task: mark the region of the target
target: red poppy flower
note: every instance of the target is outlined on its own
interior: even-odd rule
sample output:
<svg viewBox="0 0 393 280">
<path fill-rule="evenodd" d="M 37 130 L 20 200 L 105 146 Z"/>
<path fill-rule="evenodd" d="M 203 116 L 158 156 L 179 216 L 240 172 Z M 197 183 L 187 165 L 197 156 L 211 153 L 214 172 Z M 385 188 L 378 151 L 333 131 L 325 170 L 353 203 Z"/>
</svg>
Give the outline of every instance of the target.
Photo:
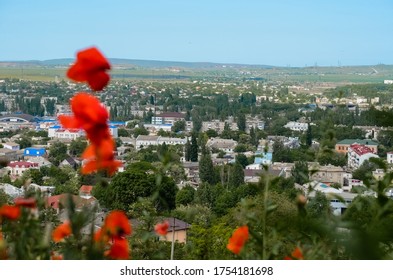
<svg viewBox="0 0 393 280">
<path fill-rule="evenodd" d="M 284 260 L 304 260 L 304 257 L 302 252 L 300 248 L 298 247 L 297 246 L 291 254 L 291 256 L 286 256 L 285 255 Z"/>
<path fill-rule="evenodd" d="M 21 214 L 21 212 L 20 207 L 16 206 L 4 205 L 1 207 L 0 208 L 0 218 L 1 216 L 11 220 L 15 220 L 19 218 Z"/>
<path fill-rule="evenodd" d="M 15 206 L 17 206 L 29 208 L 36 208 L 37 204 L 37 203 L 35 198 L 31 197 L 32 198 L 15 198 L 14 202 L 15 204 Z"/>
<path fill-rule="evenodd" d="M 127 240 L 125 239 L 115 239 L 114 242 L 111 247 L 107 252 L 106 250 L 106 254 L 109 258 L 116 259 L 129 259 L 129 245 Z"/>
<path fill-rule="evenodd" d="M 63 255 L 52 252 L 51 255 L 51 260 L 62 260 L 64 259 Z"/>
<path fill-rule="evenodd" d="M 115 145 L 109 131 L 108 121 L 109 117 L 107 110 L 103 107 L 98 98 L 86 93 L 82 92 L 74 96 L 71 101 L 71 106 L 74 116 L 60 116 L 59 119 L 62 125 L 67 128 L 80 128 L 84 129 L 91 144 L 87 147 L 82 156 L 85 159 L 90 160 L 82 167 L 82 173 L 87 174 L 99 170 L 107 170 L 110 175 L 113 175 L 120 166 L 122 165 L 120 161 L 114 160 L 114 153 L 113 153 Z"/>
<path fill-rule="evenodd" d="M 231 251 L 235 254 L 239 254 L 246 242 L 249 238 L 249 234 L 248 227 L 246 226 L 242 226 L 235 230 L 231 237 L 230 236 L 229 241 L 227 245 L 227 249 Z"/>
<path fill-rule="evenodd" d="M 169 227 L 169 223 L 168 221 L 164 221 L 163 223 L 156 224 L 155 227 L 155 232 L 159 235 L 165 236 L 167 233 Z"/>
<path fill-rule="evenodd" d="M 131 226 L 124 212 L 119 210 L 115 210 L 108 214 L 106 218 L 103 226 L 106 233 L 111 237 L 120 237 L 126 235 L 130 235 L 132 231 Z"/>
<path fill-rule="evenodd" d="M 56 241 L 56 243 L 61 241 L 66 237 L 72 234 L 72 230 L 69 222 L 65 222 L 57 227 L 52 233 L 52 238 L 55 243 Z"/>
<path fill-rule="evenodd" d="M 92 89 L 96 91 L 100 91 L 109 83 L 110 77 L 106 71 L 110 70 L 111 66 L 107 60 L 97 48 L 93 47 L 78 52 L 76 62 L 71 66 L 67 72 L 67 76 L 71 79 L 78 82 L 87 82 Z"/>
</svg>

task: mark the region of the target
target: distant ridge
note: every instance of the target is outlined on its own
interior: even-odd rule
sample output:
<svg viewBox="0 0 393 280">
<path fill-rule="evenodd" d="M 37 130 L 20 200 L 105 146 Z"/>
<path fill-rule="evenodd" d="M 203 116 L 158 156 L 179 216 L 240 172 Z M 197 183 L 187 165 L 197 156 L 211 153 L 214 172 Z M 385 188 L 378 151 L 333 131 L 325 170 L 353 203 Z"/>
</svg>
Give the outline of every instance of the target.
<svg viewBox="0 0 393 280">
<path fill-rule="evenodd" d="M 275 68 L 274 66 L 264 65 L 237 64 L 235 63 L 222 63 L 200 62 L 189 62 L 169 61 L 151 60 L 129 59 L 110 58 L 111 65 L 127 66 L 132 67 L 155 68 L 166 68 L 170 67 L 187 68 L 221 68 L 225 67 L 244 68 L 249 68 L 268 69 Z M 67 66 L 72 63 L 75 59 L 64 58 L 66 59 L 54 59 L 39 61 L 41 60 L 14 61 L 0 61 L 0 65 L 12 65 L 47 66 Z"/>
</svg>

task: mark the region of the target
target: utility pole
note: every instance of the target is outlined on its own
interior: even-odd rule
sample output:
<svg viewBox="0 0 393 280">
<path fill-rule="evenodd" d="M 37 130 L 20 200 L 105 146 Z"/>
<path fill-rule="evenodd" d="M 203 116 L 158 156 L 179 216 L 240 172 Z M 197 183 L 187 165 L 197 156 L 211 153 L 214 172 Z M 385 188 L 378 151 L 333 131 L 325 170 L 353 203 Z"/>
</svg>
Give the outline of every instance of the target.
<svg viewBox="0 0 393 280">
<path fill-rule="evenodd" d="M 173 260 L 174 258 L 174 252 L 175 236 L 175 217 L 173 217 L 172 233 L 172 237 L 171 250 L 171 254 L 170 259 Z"/>
</svg>

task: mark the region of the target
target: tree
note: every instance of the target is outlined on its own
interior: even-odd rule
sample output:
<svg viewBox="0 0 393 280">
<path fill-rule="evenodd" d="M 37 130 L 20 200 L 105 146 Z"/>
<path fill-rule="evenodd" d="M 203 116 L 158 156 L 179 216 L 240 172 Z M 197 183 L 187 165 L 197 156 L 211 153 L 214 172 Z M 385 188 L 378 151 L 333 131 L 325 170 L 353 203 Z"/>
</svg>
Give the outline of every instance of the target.
<svg viewBox="0 0 393 280">
<path fill-rule="evenodd" d="M 172 131 L 176 133 L 182 131 L 184 131 L 186 127 L 186 124 L 185 120 L 178 120 L 180 121 L 176 121 L 171 128 Z"/>
<path fill-rule="evenodd" d="M 313 198 L 307 203 L 306 208 L 308 215 L 313 218 L 326 219 L 328 215 L 329 215 L 331 211 L 330 207 L 330 203 L 329 201 L 324 194 L 318 191 L 317 191 L 314 198 Z"/>
<path fill-rule="evenodd" d="M 63 162 L 63 160 L 68 157 L 66 144 L 65 144 L 61 142 L 56 142 L 52 144 L 49 150 L 49 154 L 48 159 L 50 162 L 56 166 L 58 166 L 62 160 Z"/>
<path fill-rule="evenodd" d="M 189 140 L 187 137 L 187 141 L 185 145 L 185 161 L 190 161 L 191 157 L 191 145 Z"/>
<path fill-rule="evenodd" d="M 119 128 L 118 131 L 118 137 L 130 137 L 130 133 L 127 129 L 123 128 Z"/>
<path fill-rule="evenodd" d="M 249 164 L 248 162 L 248 158 L 243 154 L 241 153 L 235 156 L 237 157 L 235 158 L 236 162 L 237 163 L 238 163 L 244 168 Z"/>
<path fill-rule="evenodd" d="M 363 162 L 363 163 L 360 167 L 352 172 L 353 178 L 358 179 L 364 181 L 371 178 L 372 176 L 372 171 L 376 170 L 378 167 L 376 164 L 367 160 Z"/>
<path fill-rule="evenodd" d="M 199 177 L 201 181 L 201 182 L 205 182 L 210 184 L 212 185 L 216 183 L 216 180 L 214 171 L 213 164 L 210 153 L 206 152 L 207 153 L 203 153 L 199 162 Z"/>
<path fill-rule="evenodd" d="M 309 173 L 308 166 L 307 162 L 303 161 L 297 161 L 291 171 L 292 177 L 294 178 L 295 182 L 295 183 L 302 185 L 308 182 L 309 180 Z"/>
<path fill-rule="evenodd" d="M 87 146 L 87 143 L 85 139 L 82 138 L 78 138 L 74 140 L 73 139 L 70 145 L 69 150 L 70 155 L 79 157 L 79 155 L 80 157 L 86 148 Z"/>
<path fill-rule="evenodd" d="M 191 162 L 197 162 L 198 160 L 198 146 L 196 137 L 195 133 L 193 133 L 191 139 L 190 157 Z"/>
<path fill-rule="evenodd" d="M 176 197 L 176 204 L 177 206 L 182 205 L 187 205 L 193 202 L 194 200 L 195 193 L 195 189 L 192 187 L 188 185 L 187 185 L 177 192 Z"/>
<path fill-rule="evenodd" d="M 231 174 L 229 178 L 229 185 L 233 187 L 238 187 L 244 183 L 244 171 L 243 167 L 240 163 L 236 163 L 231 169 Z"/>
<path fill-rule="evenodd" d="M 246 118 L 244 114 L 243 113 L 239 113 L 237 117 L 237 121 L 238 129 L 241 131 L 245 132 L 246 128 Z"/>
<path fill-rule="evenodd" d="M 20 150 L 21 149 L 27 148 L 32 146 L 32 140 L 27 137 L 22 137 L 21 139 L 17 140 L 16 139 L 16 144 L 17 142 L 20 146 Z"/>
<path fill-rule="evenodd" d="M 309 122 L 308 125 L 306 135 L 306 145 L 309 147 L 311 147 L 312 143 L 312 136 L 313 138 L 312 133 L 311 125 Z"/>
</svg>

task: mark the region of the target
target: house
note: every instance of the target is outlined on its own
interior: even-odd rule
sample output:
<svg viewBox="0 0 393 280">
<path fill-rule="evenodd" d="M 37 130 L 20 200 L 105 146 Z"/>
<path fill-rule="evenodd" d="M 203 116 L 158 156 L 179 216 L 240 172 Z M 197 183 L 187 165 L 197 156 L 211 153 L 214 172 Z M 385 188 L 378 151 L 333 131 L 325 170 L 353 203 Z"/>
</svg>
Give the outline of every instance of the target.
<svg viewBox="0 0 393 280">
<path fill-rule="evenodd" d="M 33 168 L 38 169 L 38 163 L 34 163 L 26 161 L 18 161 L 14 162 L 10 162 L 7 166 L 7 167 L 10 171 L 10 175 L 13 176 L 21 176 L 25 171 Z"/>
<path fill-rule="evenodd" d="M 339 153 L 342 153 L 347 154 L 348 152 L 349 147 L 354 144 L 357 144 L 366 146 L 371 149 L 374 154 L 377 154 L 378 152 L 378 143 L 372 140 L 368 139 L 345 139 L 343 140 L 338 142 L 335 146 L 335 151 Z"/>
<path fill-rule="evenodd" d="M 135 143 L 135 139 L 130 137 L 119 137 L 119 138 L 123 144 L 124 145 L 133 145 L 134 147 Z"/>
<path fill-rule="evenodd" d="M 82 185 L 79 190 L 79 196 L 87 199 L 93 196 L 92 195 L 93 186 L 89 185 Z"/>
<path fill-rule="evenodd" d="M 254 169 L 248 168 L 247 169 L 248 165 L 244 171 L 244 182 L 247 183 L 258 183 L 261 177 L 261 175 L 263 172 L 263 170 L 261 169 Z"/>
<path fill-rule="evenodd" d="M 308 166 L 310 171 L 314 171 L 310 175 L 310 179 L 313 180 L 327 184 L 336 183 L 340 184 L 342 187 L 344 184 L 344 179 L 346 172 L 342 167 L 330 165 L 325 166 L 321 166 L 318 164 L 313 163 Z"/>
<path fill-rule="evenodd" d="M 264 153 L 266 152 L 257 151 L 255 154 L 254 163 L 257 164 L 264 165 L 268 165 L 272 164 L 272 160 L 273 154 L 270 152 Z"/>
<path fill-rule="evenodd" d="M 39 191 L 43 194 L 48 195 L 46 196 L 51 196 L 55 191 L 55 186 L 43 186 L 33 183 L 27 186 L 27 189 L 34 189 L 35 191 Z"/>
<path fill-rule="evenodd" d="M 18 188 L 10 184 L 6 183 L 0 183 L 0 190 L 2 190 L 8 195 L 13 198 L 19 197 L 23 195 L 24 193 L 23 189 L 22 188 Z"/>
<path fill-rule="evenodd" d="M 167 145 L 185 145 L 187 141 L 187 138 L 175 138 L 158 136 L 148 135 L 139 135 L 136 139 L 136 149 L 140 149 L 144 147 L 147 147 L 151 145 L 161 145 L 165 143 Z"/>
<path fill-rule="evenodd" d="M 84 207 L 85 208 L 92 209 L 98 206 L 98 202 L 96 198 L 92 196 L 88 198 L 85 198 L 77 195 L 65 194 L 66 193 L 58 195 L 52 196 L 50 196 L 46 198 L 46 207 L 49 208 L 49 207 L 54 209 L 57 213 L 57 214 L 61 214 L 63 208 L 67 206 L 69 198 L 70 200 L 70 197 L 75 205 L 76 212 L 77 211 L 82 211 Z"/>
<path fill-rule="evenodd" d="M 29 160 L 30 158 L 37 157 L 44 157 L 46 154 L 46 150 L 45 148 L 41 148 L 29 147 L 30 148 L 25 148 L 23 154 L 25 160 Z"/>
<path fill-rule="evenodd" d="M 366 160 L 368 160 L 373 157 L 378 158 L 380 158 L 375 154 L 372 149 L 364 145 L 356 144 L 354 144 L 349 146 L 348 151 L 348 160 L 347 164 L 348 168 L 352 169 L 356 169 L 360 167 Z"/>
<path fill-rule="evenodd" d="M 177 112 L 166 112 L 162 113 L 152 117 L 152 124 L 169 124 L 173 125 L 174 123 L 178 121 L 185 120 L 185 115 L 181 113 Z"/>
<path fill-rule="evenodd" d="M 353 201 L 353 200 L 359 195 L 355 193 L 341 192 L 338 190 L 326 186 L 324 187 L 320 187 L 316 190 L 312 191 L 308 196 L 308 198 L 312 198 L 316 196 L 316 191 L 319 191 L 325 194 L 326 198 L 329 200 L 331 209 L 332 209 L 333 214 L 337 216 L 342 215 Z"/>
<path fill-rule="evenodd" d="M 81 163 L 80 161 L 76 160 L 76 159 L 69 156 L 66 158 L 61 162 L 60 161 L 59 167 L 65 166 L 69 166 L 73 168 L 77 168 Z"/>
<path fill-rule="evenodd" d="M 59 139 L 70 139 L 74 140 L 85 135 L 84 131 L 80 129 L 57 129 L 54 133 L 54 138 Z"/>
<path fill-rule="evenodd" d="M 304 123 L 291 121 L 287 123 L 284 127 L 289 129 L 293 131 L 307 131 L 309 123 Z"/>
<path fill-rule="evenodd" d="M 227 153 L 232 153 L 237 145 L 238 144 L 237 141 L 230 139 L 214 138 L 212 138 L 208 140 L 206 146 L 211 149 L 216 149 L 221 150 Z"/>
<path fill-rule="evenodd" d="M 6 161 L 14 161 L 18 159 L 18 154 L 16 150 L 13 150 L 5 148 L 0 148 L 0 158 Z"/>
<path fill-rule="evenodd" d="M 20 150 L 20 145 L 14 142 L 7 142 L 2 144 L 3 146 L 3 148 L 8 149 L 13 151 L 17 151 Z"/>
<path fill-rule="evenodd" d="M 114 138 L 118 138 L 118 126 L 113 125 L 109 125 L 109 129 L 110 135 Z"/>
<path fill-rule="evenodd" d="M 167 234 L 164 236 L 160 236 L 160 240 L 165 241 L 170 241 L 170 243 L 173 239 L 175 242 L 182 243 L 186 243 L 187 241 L 187 231 L 191 226 L 191 225 L 183 221 L 173 217 L 169 218 L 167 218 L 162 221 L 167 221 L 169 224 L 168 231 L 167 229 Z"/>
<path fill-rule="evenodd" d="M 387 163 L 389 164 L 393 164 L 393 152 L 388 152 L 387 155 Z"/>
<path fill-rule="evenodd" d="M 138 137 L 136 139 L 136 149 L 140 149 L 144 147 L 147 147 L 151 145 L 157 145 L 157 141 L 159 137 L 160 136 L 146 135 L 138 135 Z"/>
</svg>

